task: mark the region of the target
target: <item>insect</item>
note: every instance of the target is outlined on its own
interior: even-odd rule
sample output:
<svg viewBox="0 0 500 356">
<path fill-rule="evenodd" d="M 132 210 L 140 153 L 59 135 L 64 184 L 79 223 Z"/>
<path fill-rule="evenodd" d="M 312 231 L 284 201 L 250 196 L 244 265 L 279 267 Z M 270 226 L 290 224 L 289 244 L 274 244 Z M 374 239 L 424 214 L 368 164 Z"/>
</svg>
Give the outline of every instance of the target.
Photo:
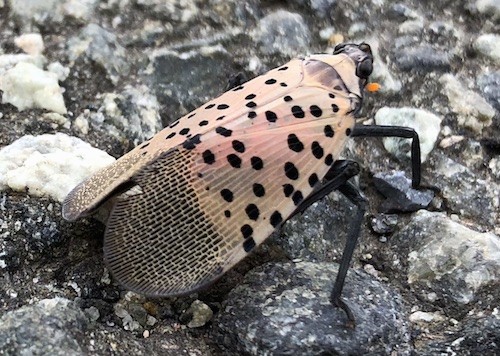
<svg viewBox="0 0 500 356">
<path fill-rule="evenodd" d="M 232 89 L 181 118 L 107 167 L 82 182 L 69 193 L 63 204 L 63 217 L 70 220 L 89 215 L 106 203 L 112 205 L 104 239 L 104 257 L 113 276 L 128 289 L 150 296 L 168 296 L 188 294 L 213 282 L 253 250 L 288 219 L 334 190 L 338 190 L 358 207 L 350 228 L 347 242 L 331 296 L 332 303 L 345 311 L 349 320 L 354 323 L 353 313 L 341 297 L 343 285 L 358 236 L 366 205 L 365 199 L 349 179 L 359 173 L 359 166 L 353 161 L 338 159 L 348 136 L 392 136 L 412 138 L 412 154 L 413 186 L 418 187 L 420 180 L 420 152 L 418 136 L 413 129 L 401 127 L 355 125 L 355 116 L 361 108 L 364 88 L 372 71 L 373 56 L 369 44 L 337 44 L 333 54 L 318 54 L 291 61 Z"/>
</svg>

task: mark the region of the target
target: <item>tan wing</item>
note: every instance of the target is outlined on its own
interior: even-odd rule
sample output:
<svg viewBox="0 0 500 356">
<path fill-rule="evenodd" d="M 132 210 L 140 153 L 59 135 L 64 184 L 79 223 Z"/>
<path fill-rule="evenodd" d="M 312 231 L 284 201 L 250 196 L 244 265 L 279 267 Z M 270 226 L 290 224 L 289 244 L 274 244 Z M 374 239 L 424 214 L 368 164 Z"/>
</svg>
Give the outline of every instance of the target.
<svg viewBox="0 0 500 356">
<path fill-rule="evenodd" d="M 310 194 L 313 188 L 323 177 L 344 146 L 348 131 L 355 122 L 349 114 L 351 102 L 342 91 L 332 92 L 320 87 L 301 86 L 284 96 L 255 108 L 255 117 L 249 120 L 247 113 L 229 123 L 223 129 L 207 132 L 194 148 L 177 147 L 164 154 L 133 178 L 137 187 L 119 197 L 108 223 L 105 239 L 105 257 L 114 276 L 128 288 L 149 295 L 172 295 L 189 293 L 211 282 L 229 269 L 269 236 L 273 230 L 286 220 L 300 202 Z"/>
<path fill-rule="evenodd" d="M 198 108 L 171 124 L 157 134 L 151 139 L 143 143 L 119 159 L 113 164 L 101 170 L 81 183 L 70 192 L 63 203 L 63 218 L 72 221 L 80 217 L 88 215 L 123 187 L 128 187 L 128 181 L 142 169 L 163 153 L 184 143 L 188 139 L 198 137 L 228 123 L 232 125 L 235 118 L 247 119 L 248 112 L 252 112 L 252 108 L 260 106 L 272 101 L 297 87 L 303 81 L 302 60 L 294 59 L 286 64 L 229 91 Z"/>
</svg>

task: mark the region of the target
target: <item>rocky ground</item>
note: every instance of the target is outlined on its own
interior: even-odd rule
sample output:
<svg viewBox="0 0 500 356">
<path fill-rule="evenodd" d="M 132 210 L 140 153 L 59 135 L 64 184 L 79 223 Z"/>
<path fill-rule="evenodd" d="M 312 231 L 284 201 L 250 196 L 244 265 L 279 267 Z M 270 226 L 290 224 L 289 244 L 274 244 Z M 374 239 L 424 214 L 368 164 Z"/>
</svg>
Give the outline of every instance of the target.
<svg viewBox="0 0 500 356">
<path fill-rule="evenodd" d="M 427 1 L 293 0 L 284 1 L 154 0 L 0 0 L 0 312 L 0 353 L 33 355 L 126 354 L 196 355 L 439 354 L 496 354 L 500 345 L 500 207 L 500 6 L 496 0 Z M 335 192 L 289 222 L 248 258 L 208 290 L 183 298 L 150 299 L 126 291 L 113 280 L 103 263 L 102 242 L 104 226 L 91 218 L 69 223 L 61 218 L 61 202 L 67 192 L 87 175 L 117 158 L 174 120 L 224 91 L 229 79 L 241 71 L 249 77 L 257 76 L 297 55 L 330 51 L 337 41 L 368 42 L 377 55 L 373 78 L 382 88 L 366 98 L 361 122 L 412 126 L 419 132 L 422 142 L 424 184 L 433 187 L 434 197 L 405 188 L 410 171 L 407 141 L 353 138 L 344 153 L 362 164 L 363 170 L 358 183 L 371 203 L 344 293 L 358 321 L 355 329 L 346 328 L 344 313 L 330 306 L 328 297 L 354 208 Z M 401 214 L 403 204 L 409 211 L 424 199 L 433 198 L 426 210 Z"/>
</svg>

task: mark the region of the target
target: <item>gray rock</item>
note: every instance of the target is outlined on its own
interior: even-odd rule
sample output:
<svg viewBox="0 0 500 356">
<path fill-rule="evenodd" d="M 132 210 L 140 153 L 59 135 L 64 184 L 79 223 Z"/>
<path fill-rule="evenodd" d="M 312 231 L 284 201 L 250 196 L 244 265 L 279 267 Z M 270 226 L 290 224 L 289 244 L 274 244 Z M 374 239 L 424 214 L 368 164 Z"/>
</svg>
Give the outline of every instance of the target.
<svg viewBox="0 0 500 356">
<path fill-rule="evenodd" d="M 393 171 L 393 172 L 383 173 L 378 173 L 374 175 L 373 180 L 375 186 L 386 198 L 379 208 L 379 211 L 387 213 L 394 212 L 411 212 L 427 208 L 434 197 L 432 190 L 419 190 L 411 188 L 411 179 L 408 179 L 402 171 Z"/>
<path fill-rule="evenodd" d="M 343 311 L 332 306 L 329 300 L 333 280 L 338 268 L 331 264 L 297 263 L 295 264 L 268 264 L 256 269 L 247 275 L 243 284 L 232 291 L 223 305 L 224 310 L 215 321 L 214 338 L 231 353 L 244 353 L 259 355 L 378 354 L 386 354 L 392 352 L 403 354 L 408 351 L 409 330 L 398 294 L 363 272 L 352 270 L 348 275 L 344 292 L 345 299 L 350 306 L 356 318 L 356 328 L 352 329 L 346 327 L 346 317 Z"/>
<path fill-rule="evenodd" d="M 405 50 L 400 50 L 395 56 L 395 62 L 399 69 L 403 71 L 425 72 L 438 71 L 447 71 L 450 67 L 451 57 L 450 53 L 443 50 L 435 48 L 428 44 L 423 44 L 419 45 L 407 43 L 403 44 L 401 42 L 397 48 L 402 49 L 403 45 Z"/>
<path fill-rule="evenodd" d="M 484 73 L 478 77 L 477 82 L 478 85 L 481 90 L 483 95 L 486 99 L 499 113 L 500 111 L 500 71 L 494 71 L 489 73 Z"/>
<path fill-rule="evenodd" d="M 339 193 L 333 193 L 317 202 L 310 207 L 303 213 L 293 218 L 284 225 L 280 234 L 275 237 L 279 244 L 291 259 L 303 259 L 309 261 L 330 261 L 334 258 L 340 258 L 343 250 L 348 231 L 348 227 L 355 212 L 355 207 L 344 197 Z"/>
<path fill-rule="evenodd" d="M 383 235 L 388 234 L 394 232 L 398 222 L 398 216 L 395 214 L 386 214 L 380 213 L 382 214 L 377 214 L 370 219 L 370 224 L 373 231 L 378 234 Z"/>
<path fill-rule="evenodd" d="M 34 355 L 50 354 L 55 355 L 85 355 L 85 350 L 78 342 L 89 323 L 85 314 L 76 304 L 65 298 L 43 299 L 32 305 L 22 307 L 16 310 L 5 313 L 0 319 L 0 349 L 7 354 Z"/>
<path fill-rule="evenodd" d="M 482 129 L 491 125 L 495 112 L 494 108 L 483 98 L 475 92 L 465 88 L 459 79 L 450 74 L 445 74 L 440 77 L 439 81 L 443 86 L 443 90 L 450 103 L 451 111 L 457 114 L 459 125 L 473 130 L 478 133 L 481 133 Z"/>
<path fill-rule="evenodd" d="M 492 181 L 482 179 L 475 174 L 468 168 L 439 153 L 430 163 L 433 171 L 432 178 L 428 182 L 440 189 L 440 194 L 446 201 L 447 208 L 453 212 L 468 217 L 472 217 L 477 221 L 489 227 L 492 227 L 499 224 L 500 214 L 498 209 L 500 188 L 498 184 Z"/>
<path fill-rule="evenodd" d="M 223 48 L 219 47 L 205 47 L 203 51 L 177 52 L 168 50 L 158 51 L 151 59 L 152 73 L 144 73 L 145 80 L 151 83 L 159 102 L 164 107 L 169 109 L 164 113 L 169 122 L 177 119 L 210 99 L 215 97 L 222 93 L 229 82 L 229 79 L 239 72 L 230 55 Z"/>
<path fill-rule="evenodd" d="M 472 355 L 496 355 L 498 352 L 498 346 L 500 342 L 500 319 L 498 314 L 490 315 L 472 315 L 466 318 L 466 321 L 462 323 L 452 331 L 443 333 L 442 330 L 435 333 L 422 343 L 419 348 L 418 353 L 430 355 L 433 354 L 448 354 L 453 353 L 459 355 L 463 355 L 467 354 Z"/>
<path fill-rule="evenodd" d="M 409 224 L 399 233 L 398 240 L 409 240 L 412 252 L 409 253 L 408 281 L 413 288 L 420 293 L 431 291 L 437 294 L 438 298 L 445 301 L 450 309 L 460 309 L 460 305 L 466 305 L 476 300 L 479 291 L 488 287 L 488 293 L 496 294 L 500 293 L 500 238 L 492 233 L 479 233 L 451 220 L 445 215 L 441 213 L 433 213 L 422 210 L 415 214 Z"/>
<path fill-rule="evenodd" d="M 311 34 L 303 18 L 300 14 L 281 10 L 273 12 L 261 19 L 254 33 L 255 40 L 260 46 L 260 51 L 265 54 L 281 53 L 290 56 L 297 55 L 306 52 L 311 39 Z"/>
<path fill-rule="evenodd" d="M 80 36 L 72 38 L 68 42 L 68 49 L 70 53 L 70 60 L 75 61 L 79 56 L 83 55 L 103 68 L 111 81 L 116 84 L 121 77 L 125 77 L 129 74 L 130 68 L 127 58 L 127 51 L 118 42 L 116 35 L 95 24 L 90 24 L 81 30 Z M 112 62 L 108 58 L 113 58 Z"/>
</svg>

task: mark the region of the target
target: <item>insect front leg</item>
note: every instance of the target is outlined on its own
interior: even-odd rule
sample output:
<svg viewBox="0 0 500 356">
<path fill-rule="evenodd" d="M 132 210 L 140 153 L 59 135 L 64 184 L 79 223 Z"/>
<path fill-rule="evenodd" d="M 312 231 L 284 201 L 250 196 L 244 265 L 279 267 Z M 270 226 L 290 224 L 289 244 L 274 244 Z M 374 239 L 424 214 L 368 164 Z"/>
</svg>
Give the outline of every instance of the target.
<svg viewBox="0 0 500 356">
<path fill-rule="evenodd" d="M 395 126 L 369 125 L 356 125 L 351 133 L 351 137 L 393 137 L 408 138 L 412 139 L 411 151 L 412 173 L 412 187 L 417 189 L 420 185 L 421 177 L 421 156 L 419 136 L 415 130 L 409 127 Z"/>
</svg>

